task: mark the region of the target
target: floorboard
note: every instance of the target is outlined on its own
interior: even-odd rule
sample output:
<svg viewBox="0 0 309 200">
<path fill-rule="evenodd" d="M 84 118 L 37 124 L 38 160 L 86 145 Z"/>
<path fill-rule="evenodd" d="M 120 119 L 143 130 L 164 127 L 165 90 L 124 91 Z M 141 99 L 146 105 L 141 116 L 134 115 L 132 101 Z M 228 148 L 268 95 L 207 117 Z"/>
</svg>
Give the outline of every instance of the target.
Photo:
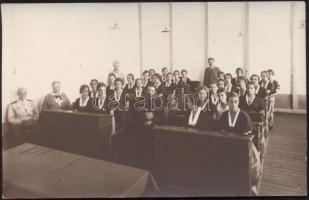
<svg viewBox="0 0 309 200">
<path fill-rule="evenodd" d="M 307 160 L 306 153 L 307 149 L 306 130 L 306 115 L 286 114 L 277 114 L 275 118 L 276 120 L 276 127 L 270 133 L 270 137 L 265 156 L 261 187 L 259 195 L 264 196 L 284 196 L 288 195 L 295 196 L 293 195 L 302 196 L 307 194 Z"/>
</svg>

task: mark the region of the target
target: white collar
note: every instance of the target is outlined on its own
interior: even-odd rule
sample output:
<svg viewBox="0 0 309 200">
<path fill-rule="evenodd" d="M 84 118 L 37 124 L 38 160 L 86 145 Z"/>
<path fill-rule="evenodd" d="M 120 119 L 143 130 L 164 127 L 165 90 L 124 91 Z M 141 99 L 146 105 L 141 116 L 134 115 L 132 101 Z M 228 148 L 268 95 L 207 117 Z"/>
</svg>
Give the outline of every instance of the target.
<svg viewBox="0 0 309 200">
<path fill-rule="evenodd" d="M 156 90 L 161 84 L 160 82 L 157 86 L 156 84 Z"/>
<path fill-rule="evenodd" d="M 141 97 L 142 93 L 142 89 L 141 87 L 138 91 L 138 88 L 135 89 L 136 97 Z"/>
<path fill-rule="evenodd" d="M 262 80 L 262 85 L 261 83 L 262 87 L 264 87 L 266 89 L 269 83 L 268 79 L 265 84 Z"/>
<path fill-rule="evenodd" d="M 128 89 L 132 89 L 134 87 L 134 83 L 132 86 L 129 82 L 128 85 Z"/>
<path fill-rule="evenodd" d="M 229 110 L 229 108 L 227 104 L 224 109 L 221 105 L 221 104 L 220 102 L 217 106 L 217 110 L 226 110 L 224 111 L 228 110 Z"/>
<path fill-rule="evenodd" d="M 194 126 L 195 126 L 199 117 L 200 113 L 202 109 L 202 107 L 198 107 L 198 108 L 193 118 L 193 112 L 194 112 L 192 109 L 189 117 L 189 125 Z"/>
<path fill-rule="evenodd" d="M 80 107 L 84 107 L 88 105 L 87 104 L 90 98 L 91 97 L 87 96 L 85 101 L 84 102 L 83 104 L 82 101 L 82 97 L 80 97 L 79 101 L 79 105 Z"/>
<path fill-rule="evenodd" d="M 239 107 L 234 118 L 233 123 L 231 119 L 230 111 L 228 112 L 229 124 L 230 127 L 235 127 L 236 121 L 237 121 L 240 110 Z"/>
<path fill-rule="evenodd" d="M 249 102 L 248 95 L 246 95 L 246 101 L 249 106 L 250 105 L 252 104 L 255 98 L 255 95 L 253 98 L 250 103 L 250 104 L 247 102 Z"/>
<path fill-rule="evenodd" d="M 121 97 L 121 93 L 122 95 L 123 90 L 121 90 L 119 95 L 117 99 L 116 91 L 115 89 L 114 93 L 114 97 L 117 102 L 119 102 Z"/>
<path fill-rule="evenodd" d="M 232 83 L 230 86 L 231 87 L 226 86 L 227 92 L 231 92 L 232 87 Z"/>
<path fill-rule="evenodd" d="M 101 110 L 105 102 L 106 97 L 104 97 L 102 102 L 99 101 L 102 100 L 98 97 L 99 110 L 100 108 Z"/>
<path fill-rule="evenodd" d="M 98 97 L 98 90 L 95 95 L 93 95 L 93 91 L 91 91 L 90 96 L 93 98 Z"/>
<path fill-rule="evenodd" d="M 214 99 L 214 95 L 213 94 L 211 95 L 212 103 L 217 104 L 218 100 L 218 95 L 216 99 Z"/>
</svg>

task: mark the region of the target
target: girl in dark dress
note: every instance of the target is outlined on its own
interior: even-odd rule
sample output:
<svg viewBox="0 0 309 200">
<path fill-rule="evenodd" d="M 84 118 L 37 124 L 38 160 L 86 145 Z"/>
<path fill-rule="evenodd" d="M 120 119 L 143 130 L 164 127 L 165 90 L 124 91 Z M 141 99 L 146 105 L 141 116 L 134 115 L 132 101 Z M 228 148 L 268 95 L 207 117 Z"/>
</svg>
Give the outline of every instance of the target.
<svg viewBox="0 0 309 200">
<path fill-rule="evenodd" d="M 270 128 L 273 128 L 274 126 L 274 113 L 275 101 L 275 97 L 277 93 L 278 90 L 280 90 L 280 86 L 278 82 L 273 78 L 274 76 L 274 71 L 271 69 L 268 70 L 269 78 L 269 84 L 268 89 L 270 90 L 269 93 L 270 97 L 269 98 L 269 124 Z"/>
<path fill-rule="evenodd" d="M 162 84 L 161 76 L 157 73 L 153 75 L 152 78 L 152 82 L 154 85 L 156 90 L 156 94 L 160 96 L 165 96 L 166 94 L 166 88 L 164 84 Z"/>
<path fill-rule="evenodd" d="M 127 108 L 127 104 L 126 100 L 125 95 L 122 88 L 123 87 L 123 83 L 122 79 L 118 78 L 117 78 L 114 83 L 115 87 L 113 94 L 109 95 L 108 98 L 109 103 L 108 108 L 114 116 L 115 122 L 115 130 L 120 130 L 118 129 L 124 128 L 125 124 L 125 111 Z"/>
<path fill-rule="evenodd" d="M 209 92 L 206 86 L 203 86 L 198 89 L 198 95 L 195 103 L 193 100 L 188 101 L 187 105 L 190 111 L 186 113 L 186 118 L 187 126 L 192 127 L 204 129 L 213 129 L 213 120 L 211 114 L 207 109 L 209 101 L 208 100 L 208 96 Z"/>
<path fill-rule="evenodd" d="M 256 74 L 252 74 L 254 75 L 251 75 L 250 79 L 252 84 L 254 85 L 255 89 L 255 94 L 259 97 L 263 99 L 267 96 L 267 94 L 266 89 L 262 87 L 259 85 L 260 79 L 260 77 Z"/>
<path fill-rule="evenodd" d="M 253 131 L 253 125 L 251 120 L 248 114 L 240 109 L 238 106 L 239 104 L 239 98 L 237 94 L 238 93 L 232 92 L 228 100 L 229 110 L 224 112 L 220 121 L 222 131 L 224 132 L 247 135 Z M 250 149 L 252 149 L 251 170 L 250 168 L 252 180 L 251 178 L 251 184 L 254 186 L 251 188 L 254 193 L 256 193 L 256 185 L 259 178 L 261 174 L 261 166 L 259 153 L 256 148 L 251 141 L 249 144 L 250 145 Z"/>
<path fill-rule="evenodd" d="M 92 99 L 93 98 L 97 97 L 98 93 L 97 88 L 98 90 L 98 80 L 96 79 L 92 79 L 90 82 L 91 92 L 90 90 L 89 95 Z"/>
<path fill-rule="evenodd" d="M 110 113 L 108 107 L 108 99 L 106 93 L 106 85 L 103 83 L 99 83 L 98 86 L 98 97 L 95 98 L 93 102 L 93 107 L 96 112 L 102 114 L 108 114 Z"/>
<path fill-rule="evenodd" d="M 124 90 L 123 88 L 125 94 L 133 94 L 134 92 L 135 81 L 134 80 L 134 75 L 131 73 L 127 75 L 127 80 L 128 82 L 124 88 Z"/>
<path fill-rule="evenodd" d="M 170 71 L 166 76 L 166 81 L 164 83 L 166 90 L 166 99 L 168 95 L 175 94 L 175 85 L 172 80 L 173 79 L 173 75 Z"/>
<path fill-rule="evenodd" d="M 246 90 L 247 86 L 245 85 L 247 85 L 246 80 L 244 77 L 239 77 L 241 78 L 238 78 L 239 85 L 239 89 L 238 94 L 240 98 L 241 98 L 241 97 L 246 95 Z"/>
<path fill-rule="evenodd" d="M 108 77 L 108 84 L 106 93 L 108 97 L 112 95 L 114 93 L 115 87 L 115 83 L 114 85 L 116 78 L 115 74 L 109 74 Z"/>
<path fill-rule="evenodd" d="M 242 110 L 252 112 L 259 112 L 265 109 L 265 104 L 264 99 L 263 99 L 259 97 L 255 94 L 255 89 L 253 84 L 251 83 L 250 82 L 247 86 L 247 91 L 246 95 L 241 97 L 240 100 L 239 106 Z"/>
<path fill-rule="evenodd" d="M 225 76 L 225 87 L 227 91 L 227 93 L 228 95 L 232 93 L 233 92 L 234 92 L 238 93 L 238 89 L 237 87 L 233 85 L 231 81 L 232 81 L 232 75 L 229 73 L 228 72 Z"/>
<path fill-rule="evenodd" d="M 92 105 L 92 100 L 93 100 L 89 95 L 90 89 L 88 85 L 83 85 L 80 87 L 80 91 L 81 97 L 77 99 L 76 100 L 73 104 L 73 111 L 82 112 L 92 112 L 94 111 Z"/>
</svg>

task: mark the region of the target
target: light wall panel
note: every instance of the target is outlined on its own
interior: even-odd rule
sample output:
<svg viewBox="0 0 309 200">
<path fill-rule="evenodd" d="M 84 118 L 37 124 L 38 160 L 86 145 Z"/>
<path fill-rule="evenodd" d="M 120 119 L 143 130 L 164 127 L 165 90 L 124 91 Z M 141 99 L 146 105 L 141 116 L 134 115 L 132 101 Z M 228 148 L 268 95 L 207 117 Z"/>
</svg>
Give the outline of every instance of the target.
<svg viewBox="0 0 309 200">
<path fill-rule="evenodd" d="M 168 3 L 145 3 L 141 5 L 142 28 L 142 32 L 143 36 L 142 40 L 143 48 L 143 70 L 153 68 L 158 72 L 161 73 L 161 68 L 165 67 L 169 68 L 170 63 L 169 42 L 169 33 L 165 33 L 161 32 L 165 27 L 169 28 L 169 7 Z"/>
<path fill-rule="evenodd" d="M 290 33 L 291 29 L 290 25 L 291 15 L 291 6 L 290 2 L 270 2 L 266 3 L 260 2 L 250 2 L 250 10 L 249 15 L 250 25 L 249 30 L 250 34 L 249 39 L 249 53 L 250 51 L 249 63 L 250 73 L 256 73 L 260 74 L 261 70 L 272 68 L 275 72 L 276 76 L 275 78 L 281 83 L 281 89 L 280 93 L 287 94 L 291 94 L 291 40 Z"/>
<path fill-rule="evenodd" d="M 215 65 L 219 67 L 223 71 L 227 73 L 231 73 L 235 76 L 235 69 L 238 67 L 244 67 L 244 40 L 245 8 L 245 3 L 241 2 L 209 2 L 208 5 L 209 40 L 208 41 L 209 57 L 215 57 Z"/>
<path fill-rule="evenodd" d="M 186 68 L 189 73 L 189 77 L 193 80 L 203 80 L 204 65 L 205 43 L 204 34 L 205 36 L 205 30 L 204 3 L 172 3 L 173 23 L 173 56 L 174 70 L 176 69 L 180 70 Z"/>
</svg>

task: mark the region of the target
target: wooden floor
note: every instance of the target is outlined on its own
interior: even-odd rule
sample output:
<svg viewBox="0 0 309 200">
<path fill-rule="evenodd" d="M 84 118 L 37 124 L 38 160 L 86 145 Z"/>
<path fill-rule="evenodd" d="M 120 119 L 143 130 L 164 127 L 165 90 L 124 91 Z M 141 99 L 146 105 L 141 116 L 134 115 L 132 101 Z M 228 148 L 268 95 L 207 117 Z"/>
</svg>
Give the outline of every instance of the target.
<svg viewBox="0 0 309 200">
<path fill-rule="evenodd" d="M 301 196 L 307 194 L 307 162 L 306 153 L 307 149 L 306 128 L 306 115 L 288 114 L 278 114 L 275 116 L 276 122 L 276 128 L 270 132 L 270 136 L 265 157 L 263 173 L 261 187 L 259 196 L 275 196 L 287 195 L 292 196 L 296 195 Z"/>
</svg>

